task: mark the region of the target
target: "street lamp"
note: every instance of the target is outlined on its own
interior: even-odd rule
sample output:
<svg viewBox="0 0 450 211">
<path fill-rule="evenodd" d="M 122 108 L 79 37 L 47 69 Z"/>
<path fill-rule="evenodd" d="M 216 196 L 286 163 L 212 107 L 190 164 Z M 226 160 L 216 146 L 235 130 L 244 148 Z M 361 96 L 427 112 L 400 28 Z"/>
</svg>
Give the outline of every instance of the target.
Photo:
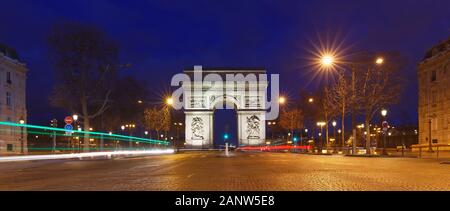
<svg viewBox="0 0 450 211">
<path fill-rule="evenodd" d="M 317 122 L 317 126 L 321 127 L 320 128 L 320 134 L 319 132 L 320 140 L 320 153 L 321 153 L 323 145 L 323 136 L 322 138 L 323 126 L 327 125 L 326 124 L 326 122 Z"/>
<path fill-rule="evenodd" d="M 333 67 L 337 63 L 341 63 L 337 60 L 339 60 L 339 53 L 334 53 L 334 55 L 327 53 L 320 53 L 321 56 L 318 59 L 318 63 L 321 69 L 333 69 Z M 352 93 L 350 102 L 354 102 L 356 98 L 356 63 L 354 62 L 345 62 L 349 64 L 350 64 L 351 74 L 351 87 Z M 353 136 L 354 138 L 353 145 L 356 145 L 357 140 L 356 139 L 356 131 L 355 127 L 356 123 L 355 106 L 351 106 L 351 121 Z M 384 62 L 384 58 L 380 57 L 379 57 L 375 59 L 375 65 L 377 65 L 381 66 Z M 323 51 L 321 52 L 325 52 L 327 51 Z"/>
<path fill-rule="evenodd" d="M 386 146 L 386 134 L 387 130 L 385 131 L 384 127 L 383 129 L 383 149 L 382 153 L 383 155 L 387 155 Z M 385 124 L 385 119 L 387 115 L 387 111 L 386 109 L 382 109 L 381 111 L 382 119 L 383 119 L 382 124 Z M 385 127 L 385 125 L 382 126 Z"/>
<path fill-rule="evenodd" d="M 387 110 L 386 109 L 382 109 L 381 111 L 381 115 L 384 117 L 382 118 L 386 117 L 387 113 Z"/>
<path fill-rule="evenodd" d="M 23 117 L 21 117 L 19 121 L 20 125 L 21 124 L 20 128 L 21 132 L 21 136 L 20 141 L 21 139 L 21 152 L 23 155 L 24 151 L 24 135 L 23 131 L 24 129 L 23 125 L 25 124 L 25 121 Z"/>
<path fill-rule="evenodd" d="M 336 138 L 336 128 L 337 122 L 335 121 L 332 122 L 333 129 L 333 133 L 334 137 L 333 137 L 335 141 L 334 142 L 334 146 L 336 146 L 336 141 L 337 143 Z"/>
<path fill-rule="evenodd" d="M 314 101 L 314 99 L 313 98 L 309 98 L 308 101 L 309 103 L 313 103 Z"/>
<path fill-rule="evenodd" d="M 384 63 L 384 59 L 382 57 L 378 57 L 375 62 L 377 65 L 380 65 Z"/>
<path fill-rule="evenodd" d="M 286 100 L 286 98 L 282 96 L 280 97 L 279 98 L 279 104 L 285 104 Z"/>
<path fill-rule="evenodd" d="M 334 64 L 335 60 L 334 56 L 330 55 L 323 55 L 320 60 L 320 61 L 322 65 L 322 66 L 326 67 L 330 67 Z"/>
<path fill-rule="evenodd" d="M 77 121 L 79 116 L 76 114 L 75 113 L 72 117 L 74 121 Z"/>
<path fill-rule="evenodd" d="M 173 99 L 171 97 L 167 97 L 169 98 L 166 98 L 166 104 L 168 105 L 172 105 L 173 103 Z"/>
</svg>

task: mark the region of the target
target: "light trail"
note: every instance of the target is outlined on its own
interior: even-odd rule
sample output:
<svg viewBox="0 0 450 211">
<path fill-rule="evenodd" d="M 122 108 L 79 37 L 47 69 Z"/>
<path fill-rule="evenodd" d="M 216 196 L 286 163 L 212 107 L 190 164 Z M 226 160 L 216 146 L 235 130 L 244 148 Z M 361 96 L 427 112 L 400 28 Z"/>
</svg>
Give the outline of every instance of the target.
<svg viewBox="0 0 450 211">
<path fill-rule="evenodd" d="M 86 131 L 72 130 L 68 130 L 60 128 L 49 127 L 36 125 L 26 124 L 22 124 L 10 122 L 0 122 L 0 126 L 3 125 L 5 126 L 30 128 L 47 130 L 59 132 L 69 132 L 73 134 L 81 134 L 98 135 L 97 138 L 111 139 L 118 138 L 119 138 L 124 141 L 142 142 L 145 143 L 157 143 L 165 145 L 169 145 L 169 143 L 170 142 L 137 137 L 121 135 L 117 134 L 112 134 L 100 132 Z M 69 135 L 65 135 L 63 136 L 67 136 Z"/>
<path fill-rule="evenodd" d="M 174 153 L 174 149 L 156 149 L 154 150 L 149 150 L 133 151 L 129 150 L 123 151 L 101 152 L 74 153 L 70 154 L 64 154 L 42 155 L 36 155 L 18 156 L 14 156 L 0 157 L 0 162 L 4 162 L 25 161 L 48 160 L 67 159 L 72 159 L 77 158 L 79 159 L 84 158 L 105 157 L 109 158 L 114 155 L 150 155 L 165 154 L 169 154 Z"/>
<path fill-rule="evenodd" d="M 281 145 L 277 146 L 246 146 L 240 147 L 237 149 L 244 150 L 256 150 L 263 151 L 280 150 L 285 150 L 298 149 L 302 149 L 309 150 L 313 147 L 309 146 L 298 146 L 284 145 Z"/>
</svg>

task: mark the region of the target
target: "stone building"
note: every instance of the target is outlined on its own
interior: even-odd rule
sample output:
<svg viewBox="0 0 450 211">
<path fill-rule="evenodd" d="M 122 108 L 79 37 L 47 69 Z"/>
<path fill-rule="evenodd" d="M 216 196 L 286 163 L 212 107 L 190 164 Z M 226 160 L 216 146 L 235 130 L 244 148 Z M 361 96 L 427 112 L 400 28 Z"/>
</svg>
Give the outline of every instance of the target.
<svg viewBox="0 0 450 211">
<path fill-rule="evenodd" d="M 19 57 L 15 50 L 0 43 L 0 122 L 10 122 L 19 123 L 22 118 L 26 122 L 27 117 L 26 102 L 26 74 L 28 70 L 25 64 L 19 61 Z M 27 139 L 26 130 L 15 127 L 4 126 L 0 126 L 0 154 L 10 154 L 27 153 Z"/>
<path fill-rule="evenodd" d="M 423 60 L 419 63 L 418 68 L 419 92 L 419 102 L 418 106 L 419 122 L 419 144 L 428 144 L 430 139 L 435 144 L 450 144 L 450 37 L 447 40 L 440 43 L 428 50 Z"/>
</svg>

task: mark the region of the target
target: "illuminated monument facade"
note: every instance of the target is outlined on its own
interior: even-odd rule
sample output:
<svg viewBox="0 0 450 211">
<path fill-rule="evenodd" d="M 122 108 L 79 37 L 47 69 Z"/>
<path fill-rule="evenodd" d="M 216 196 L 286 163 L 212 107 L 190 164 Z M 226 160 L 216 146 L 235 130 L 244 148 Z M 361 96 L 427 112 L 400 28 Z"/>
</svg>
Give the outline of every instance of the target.
<svg viewBox="0 0 450 211">
<path fill-rule="evenodd" d="M 184 92 L 185 126 L 186 142 L 187 148 L 213 148 L 213 133 L 214 111 L 217 109 L 235 109 L 237 114 L 238 138 L 238 146 L 248 145 L 255 146 L 263 145 L 265 141 L 265 129 L 266 111 L 265 106 L 266 92 L 268 84 L 267 79 L 261 79 L 259 76 L 267 72 L 261 68 L 204 68 L 196 65 L 193 69 L 189 69 L 184 71 L 191 79 L 195 79 L 195 74 L 201 73 L 202 80 L 192 80 L 189 85 L 183 84 Z"/>
<path fill-rule="evenodd" d="M 25 64 L 20 62 L 17 54 L 15 50 L 1 44 L 0 45 L 0 121 L 3 121 L 19 123 L 22 118 L 25 122 L 27 118 L 26 101 L 26 78 L 27 68 Z M 8 154 L 27 153 L 27 141 L 26 128 L 22 132 L 17 130 L 17 128 L 8 127 L 4 126 L 0 126 L 0 154 Z"/>
</svg>

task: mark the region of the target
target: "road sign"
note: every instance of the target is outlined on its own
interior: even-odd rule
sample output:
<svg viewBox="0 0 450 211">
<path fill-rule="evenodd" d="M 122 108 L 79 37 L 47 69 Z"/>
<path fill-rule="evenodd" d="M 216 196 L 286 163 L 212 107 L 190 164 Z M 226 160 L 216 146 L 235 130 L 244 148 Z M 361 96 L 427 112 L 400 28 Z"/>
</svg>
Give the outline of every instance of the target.
<svg viewBox="0 0 450 211">
<path fill-rule="evenodd" d="M 389 126 L 387 121 L 383 121 L 382 123 L 383 131 L 386 132 L 387 132 L 388 128 L 388 126 Z"/>
<path fill-rule="evenodd" d="M 70 124 L 66 124 L 64 127 L 65 130 L 73 130 L 73 126 Z M 72 132 L 66 131 L 65 134 L 69 136 L 72 135 Z"/>
<path fill-rule="evenodd" d="M 72 116 L 67 116 L 66 118 L 65 116 L 64 122 L 67 124 L 72 124 L 73 123 L 73 119 Z"/>
<path fill-rule="evenodd" d="M 64 128 L 66 130 L 73 130 L 73 126 L 70 124 L 66 124 Z"/>
</svg>

